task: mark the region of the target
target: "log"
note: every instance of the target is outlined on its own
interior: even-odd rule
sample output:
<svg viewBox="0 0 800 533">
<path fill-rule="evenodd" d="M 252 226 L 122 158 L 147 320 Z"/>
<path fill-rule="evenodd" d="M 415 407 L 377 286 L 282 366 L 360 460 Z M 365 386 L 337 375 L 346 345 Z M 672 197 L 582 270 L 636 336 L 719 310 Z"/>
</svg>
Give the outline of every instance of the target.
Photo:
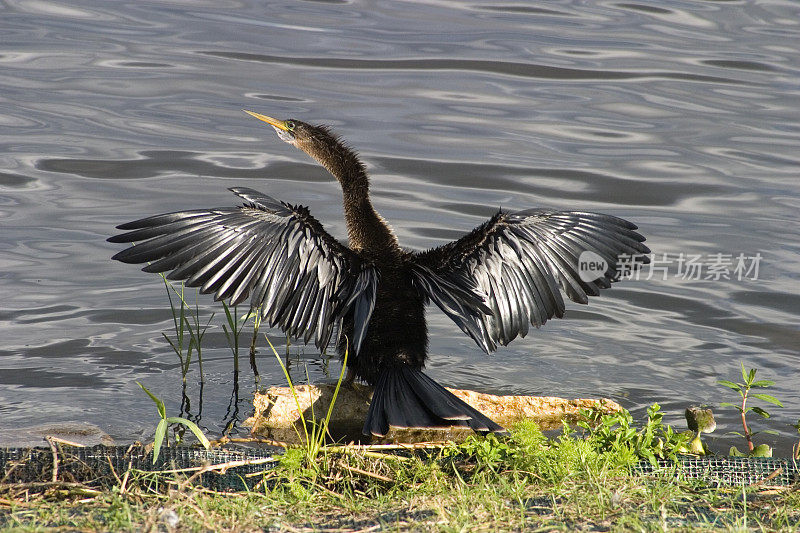
<svg viewBox="0 0 800 533">
<path fill-rule="evenodd" d="M 243 423 L 250 428 L 253 435 L 291 443 L 303 442 L 305 434 L 301 422 L 301 416 L 308 421 L 325 419 L 336 385 L 324 384 L 320 385 L 301 385 L 295 387 L 296 400 L 289 387 L 271 387 L 265 392 L 256 392 L 254 398 L 255 415 Z M 524 420 L 533 420 L 544 430 L 559 428 L 564 420 L 571 424 L 578 421 L 580 409 L 595 409 L 605 413 L 621 411 L 622 407 L 614 401 L 607 399 L 567 399 L 556 397 L 516 396 L 500 396 L 465 390 L 447 388 L 454 394 L 502 426 L 507 427 Z M 361 435 L 373 388 L 354 383 L 352 387 L 341 387 L 331 416 L 330 429 L 333 439 L 349 441 L 366 441 L 374 443 L 401 442 L 405 443 L 447 440 L 462 440 L 474 432 L 467 428 L 427 429 L 393 428 L 387 436 L 381 439 L 370 439 Z"/>
</svg>

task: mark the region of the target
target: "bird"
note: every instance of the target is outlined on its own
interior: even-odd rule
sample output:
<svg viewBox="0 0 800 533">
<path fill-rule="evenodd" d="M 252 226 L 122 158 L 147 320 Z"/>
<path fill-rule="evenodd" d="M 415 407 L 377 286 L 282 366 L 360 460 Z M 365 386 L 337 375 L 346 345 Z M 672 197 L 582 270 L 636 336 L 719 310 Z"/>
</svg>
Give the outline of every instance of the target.
<svg viewBox="0 0 800 533">
<path fill-rule="evenodd" d="M 125 264 L 147 264 L 142 270 L 165 275 L 236 306 L 248 299 L 270 326 L 283 330 L 288 337 L 311 342 L 323 351 L 337 331 L 337 350 L 343 359 L 347 350 L 347 383 L 357 379 L 375 387 L 362 431 L 367 436 L 385 436 L 391 428 L 423 428 L 468 427 L 478 433 L 502 433 L 507 430 L 457 397 L 423 372 L 428 356 L 427 305 L 432 302 L 486 353 L 490 352 L 565 313 L 564 292 L 570 300 L 583 304 L 619 279 L 624 258 L 646 264 L 650 251 L 636 225 L 617 216 L 588 212 L 534 208 L 517 211 L 498 210 L 490 219 L 456 240 L 421 252 L 401 247 L 395 233 L 371 203 L 368 171 L 353 148 L 325 125 L 314 125 L 295 119 L 283 120 L 244 110 L 273 128 L 281 140 L 301 150 L 320 164 L 340 183 L 348 243 L 334 239 L 304 205 L 293 205 L 244 186 L 228 189 L 242 200 L 237 206 L 182 211 L 152 216 L 116 226 L 124 232 L 107 239 L 115 243 L 136 243 L 112 256 Z M 586 280 L 579 266 L 580 257 L 589 251 L 601 266 L 595 278 Z"/>
</svg>

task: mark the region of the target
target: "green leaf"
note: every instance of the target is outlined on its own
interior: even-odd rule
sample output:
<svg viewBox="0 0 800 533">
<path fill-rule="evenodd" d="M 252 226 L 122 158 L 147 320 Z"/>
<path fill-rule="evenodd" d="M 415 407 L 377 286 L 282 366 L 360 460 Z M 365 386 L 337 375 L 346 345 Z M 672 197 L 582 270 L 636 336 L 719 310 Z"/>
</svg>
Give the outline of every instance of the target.
<svg viewBox="0 0 800 533">
<path fill-rule="evenodd" d="M 732 389 L 737 391 L 741 391 L 742 387 L 738 384 L 727 380 L 718 380 L 717 383 L 724 386 Z"/>
<path fill-rule="evenodd" d="M 752 387 L 750 388 L 767 388 L 772 386 L 776 383 L 775 382 L 771 380 L 761 380 L 753 382 L 750 386 Z"/>
<path fill-rule="evenodd" d="M 196 437 L 204 447 L 206 450 L 210 449 L 211 445 L 209 441 L 204 434 L 200 428 L 193 422 L 187 419 L 180 417 L 171 417 L 165 420 L 169 424 L 179 423 L 187 427 Z"/>
<path fill-rule="evenodd" d="M 159 423 L 156 429 L 154 438 L 153 459 L 153 463 L 155 463 L 159 455 L 160 451 L 168 426 L 167 419 L 162 419 Z"/>
<path fill-rule="evenodd" d="M 750 455 L 754 457 L 772 457 L 772 448 L 766 444 L 762 444 L 757 446 L 756 446 Z"/>
<path fill-rule="evenodd" d="M 783 407 L 782 403 L 778 399 L 773 396 L 767 394 L 761 393 L 751 393 L 750 396 L 775 405 L 779 407 Z"/>
<path fill-rule="evenodd" d="M 162 400 L 158 398 L 153 394 L 144 386 L 139 382 L 137 380 L 136 384 L 137 383 L 156 404 L 159 413 L 162 420 L 166 418 L 166 414 L 165 407 Z"/>
<path fill-rule="evenodd" d="M 745 385 L 749 385 L 753 381 L 755 374 L 755 369 L 750 369 L 748 372 L 745 368 L 743 362 L 740 362 L 741 368 L 741 374 L 744 381 Z"/>
<path fill-rule="evenodd" d="M 762 408 L 753 406 L 755 407 L 752 407 L 752 411 L 756 413 L 760 416 L 764 418 L 770 418 L 770 414 Z"/>
<path fill-rule="evenodd" d="M 743 457 L 747 455 L 741 452 L 734 446 L 732 446 L 729 451 L 729 456 L 736 457 Z"/>
</svg>

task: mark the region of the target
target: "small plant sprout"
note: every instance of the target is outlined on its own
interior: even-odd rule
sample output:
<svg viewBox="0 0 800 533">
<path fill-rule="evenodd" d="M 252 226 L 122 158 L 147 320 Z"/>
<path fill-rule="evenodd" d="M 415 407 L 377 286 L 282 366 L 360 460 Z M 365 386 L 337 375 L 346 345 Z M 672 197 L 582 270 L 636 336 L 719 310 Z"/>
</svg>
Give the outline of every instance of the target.
<svg viewBox="0 0 800 533">
<path fill-rule="evenodd" d="M 207 451 L 211 447 L 210 443 L 198 426 L 193 422 L 184 418 L 178 417 L 167 417 L 165 407 L 163 401 L 150 392 L 145 386 L 138 382 L 137 383 L 142 389 L 155 403 L 161 419 L 157 425 L 154 437 L 153 458 L 154 465 L 159 455 L 161 446 L 167 437 L 167 447 L 169 443 L 167 435 L 168 426 L 172 424 L 181 424 L 190 429 Z"/>
<path fill-rule="evenodd" d="M 748 446 L 748 453 L 742 453 L 733 445 L 730 450 L 730 456 L 772 457 L 772 448 L 766 444 L 755 446 L 751 438 L 758 433 L 751 432 L 746 420 L 746 414 L 751 410 L 763 418 L 769 418 L 770 414 L 763 408 L 756 406 L 747 406 L 748 398 L 755 398 L 779 407 L 783 407 L 778 399 L 768 394 L 752 392 L 752 389 L 772 387 L 775 381 L 767 380 L 755 380 L 757 369 L 746 370 L 742 362 L 741 371 L 743 382 L 739 383 L 726 380 L 719 380 L 718 383 L 738 392 L 742 399 L 740 405 L 724 402 L 719 406 L 733 407 L 740 412 L 743 429 L 743 433 L 733 432 L 745 438 Z M 768 433 L 775 433 L 772 431 L 764 431 Z"/>
<path fill-rule="evenodd" d="M 712 433 L 716 428 L 716 423 L 711 409 L 705 406 L 693 406 L 685 409 L 685 416 L 689 430 L 694 431 L 694 437 L 690 443 L 689 448 L 689 452 L 699 455 L 706 455 L 708 452 L 706 445 L 701 441 L 701 433 Z"/>
<path fill-rule="evenodd" d="M 202 339 L 214 316 L 213 312 L 205 325 L 201 326 L 199 305 L 195 303 L 194 310 L 185 300 L 184 284 L 180 283 L 180 290 L 167 280 L 166 276 L 162 272 L 161 276 L 164 282 L 168 297 L 172 314 L 175 334 L 175 340 L 170 339 L 165 332 L 161 334 L 178 356 L 181 364 L 182 377 L 185 384 L 193 350 L 197 352 L 197 357 L 200 376 L 200 382 L 204 381 L 202 362 Z M 179 303 L 173 302 L 172 292 L 178 297 Z"/>
</svg>

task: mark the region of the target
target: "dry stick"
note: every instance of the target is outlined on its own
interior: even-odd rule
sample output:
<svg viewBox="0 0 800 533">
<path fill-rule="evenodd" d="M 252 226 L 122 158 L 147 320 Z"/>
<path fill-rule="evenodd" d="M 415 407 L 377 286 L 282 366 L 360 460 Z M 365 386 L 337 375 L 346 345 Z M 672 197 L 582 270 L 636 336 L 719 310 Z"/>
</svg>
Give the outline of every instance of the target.
<svg viewBox="0 0 800 533">
<path fill-rule="evenodd" d="M 132 463 L 129 462 L 128 468 L 125 472 L 122 479 L 120 487 L 120 495 L 121 495 L 125 494 L 126 488 L 127 483 L 131 469 Z"/>
<path fill-rule="evenodd" d="M 0 498 L 0 505 L 4 506 L 13 507 L 11 506 L 25 507 L 30 505 L 28 503 L 16 500 L 9 500 L 4 498 Z"/>
<path fill-rule="evenodd" d="M 18 490 L 37 489 L 45 488 L 64 489 L 73 489 L 84 492 L 88 494 L 98 495 L 102 493 L 100 490 L 92 489 L 79 482 L 74 482 L 57 481 L 53 482 L 40 482 L 18 483 L 6 484 L 5 487 Z"/>
<path fill-rule="evenodd" d="M 53 461 L 52 473 L 52 477 L 51 481 L 54 483 L 58 481 L 58 465 L 59 467 L 58 451 L 55 443 L 52 436 L 46 436 L 45 439 L 48 443 L 52 451 Z"/>
<path fill-rule="evenodd" d="M 773 479 L 779 475 L 783 472 L 783 468 L 779 467 L 763 479 L 757 482 L 751 484 L 750 486 L 757 486 L 766 484 L 769 481 Z"/>
<path fill-rule="evenodd" d="M 111 461 L 110 456 L 106 455 L 106 459 L 109 465 L 111 472 L 117 481 L 117 482 L 121 484 L 122 482 L 115 470 Z"/>
<path fill-rule="evenodd" d="M 230 437 L 224 436 L 219 439 L 210 441 L 211 447 L 219 447 L 231 442 L 236 443 L 260 443 L 267 444 L 278 447 L 287 448 L 291 446 L 288 443 L 262 437 L 246 437 L 242 438 L 238 437 Z"/>
<path fill-rule="evenodd" d="M 155 471 L 151 471 L 150 473 L 161 474 L 170 474 L 196 472 L 192 477 L 196 477 L 197 473 L 203 473 L 211 471 L 219 470 L 218 474 L 223 474 L 230 468 L 242 466 L 263 464 L 276 461 L 276 459 L 272 457 L 266 458 L 229 461 L 229 462 L 212 465 L 207 465 L 195 467 L 190 467 L 175 469 Z"/>
<path fill-rule="evenodd" d="M 52 441 L 60 444 L 64 444 L 70 446 L 82 448 L 87 446 L 84 445 L 76 442 L 70 441 L 53 436 L 49 436 L 45 438 L 52 440 Z"/>
<path fill-rule="evenodd" d="M 344 464 L 340 464 L 340 466 L 349 471 L 355 473 L 362 475 L 381 481 L 390 483 L 394 481 L 394 480 L 388 477 L 378 474 L 374 473 L 355 467 Z"/>
<path fill-rule="evenodd" d="M 329 451 L 336 451 L 349 449 L 352 450 L 374 451 L 387 450 L 412 450 L 434 448 L 438 448 L 453 442 L 451 441 L 432 441 L 428 442 L 413 443 L 399 444 L 379 444 L 365 445 L 351 444 L 340 446 L 333 446 L 329 448 Z"/>
</svg>

